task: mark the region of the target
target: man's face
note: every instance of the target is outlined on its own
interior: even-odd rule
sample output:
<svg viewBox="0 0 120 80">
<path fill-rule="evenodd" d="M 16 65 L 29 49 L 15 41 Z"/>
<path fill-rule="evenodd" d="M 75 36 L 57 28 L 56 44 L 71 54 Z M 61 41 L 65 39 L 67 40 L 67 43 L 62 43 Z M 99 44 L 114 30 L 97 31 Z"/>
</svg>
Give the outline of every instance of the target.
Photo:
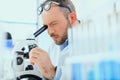
<svg viewBox="0 0 120 80">
<path fill-rule="evenodd" d="M 71 24 L 69 24 L 67 19 L 60 10 L 58 6 L 54 6 L 56 7 L 50 7 L 52 8 L 48 11 L 43 11 L 42 16 L 43 21 L 44 25 L 48 25 L 48 33 L 53 40 L 54 40 L 57 45 L 59 45 L 63 43 L 64 43 L 67 38 L 67 32 L 68 26 Z"/>
</svg>

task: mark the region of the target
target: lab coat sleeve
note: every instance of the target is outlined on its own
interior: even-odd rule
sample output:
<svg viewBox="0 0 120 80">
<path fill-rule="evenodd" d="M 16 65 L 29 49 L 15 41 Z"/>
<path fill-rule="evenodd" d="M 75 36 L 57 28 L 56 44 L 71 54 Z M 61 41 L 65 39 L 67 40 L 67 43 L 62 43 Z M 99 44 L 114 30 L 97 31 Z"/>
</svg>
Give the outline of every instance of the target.
<svg viewBox="0 0 120 80">
<path fill-rule="evenodd" d="M 47 78 L 43 77 L 43 80 L 60 80 L 62 73 L 62 71 L 60 67 L 57 67 L 56 69 L 56 73 L 54 78 L 50 79 L 45 79 Z"/>
<path fill-rule="evenodd" d="M 57 67 L 55 77 L 54 76 L 53 80 L 60 80 L 62 73 L 62 71 L 60 67 Z"/>
</svg>

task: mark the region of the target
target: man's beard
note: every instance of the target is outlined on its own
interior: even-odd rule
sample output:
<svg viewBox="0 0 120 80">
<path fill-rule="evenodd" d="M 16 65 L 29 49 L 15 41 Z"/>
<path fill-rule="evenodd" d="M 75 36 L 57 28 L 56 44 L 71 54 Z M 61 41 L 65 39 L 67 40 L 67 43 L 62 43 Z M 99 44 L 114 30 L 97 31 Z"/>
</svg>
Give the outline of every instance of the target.
<svg viewBox="0 0 120 80">
<path fill-rule="evenodd" d="M 51 37 L 55 36 L 59 38 L 61 38 L 58 42 L 57 40 L 55 41 L 54 39 L 54 42 L 58 45 L 60 45 L 64 43 L 68 38 L 68 32 L 67 34 L 68 28 L 70 28 L 72 25 L 71 26 L 70 22 L 67 16 L 66 20 L 67 18 L 67 28 L 66 32 L 62 35 L 60 36 L 56 34 L 52 34 L 50 35 Z"/>
<path fill-rule="evenodd" d="M 64 34 L 60 36 L 56 34 L 52 34 L 49 36 L 54 37 L 54 36 L 59 38 L 57 39 L 59 40 L 54 40 L 54 41 L 57 45 L 61 45 L 62 44 L 66 41 L 67 37 L 67 33 L 64 33 Z M 66 32 L 67 32 L 67 31 L 66 30 Z"/>
<path fill-rule="evenodd" d="M 70 23 L 70 22 L 67 16 L 66 20 L 67 18 L 67 29 L 65 33 L 61 36 L 57 35 L 55 36 L 61 37 L 60 41 L 55 41 L 56 44 L 59 45 L 63 44 L 68 38 L 68 28 L 71 28 L 72 26 Z"/>
</svg>

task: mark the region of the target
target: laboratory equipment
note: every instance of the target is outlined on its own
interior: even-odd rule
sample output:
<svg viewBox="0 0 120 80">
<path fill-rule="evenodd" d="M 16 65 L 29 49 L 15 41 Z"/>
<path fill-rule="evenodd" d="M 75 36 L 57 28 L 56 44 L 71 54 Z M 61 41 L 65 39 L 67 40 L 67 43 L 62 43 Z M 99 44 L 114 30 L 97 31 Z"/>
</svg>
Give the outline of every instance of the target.
<svg viewBox="0 0 120 80">
<path fill-rule="evenodd" d="M 68 33 L 69 51 L 70 55 L 67 59 L 66 57 L 65 68 L 65 72 L 67 72 L 69 71 L 64 78 L 67 80 L 120 80 L 120 75 L 119 77 L 120 71 L 120 30 L 120 8 L 117 7 L 120 6 L 120 1 L 118 0 L 114 0 L 116 1 L 109 1 L 105 6 L 103 10 L 103 8 L 95 11 L 89 17 L 85 18 L 84 17 L 82 21 L 81 19 L 81 23 L 79 26 L 75 26 L 68 29 Z"/>
<path fill-rule="evenodd" d="M 42 76 L 39 71 L 39 70 L 36 71 L 34 66 L 30 65 L 29 60 L 29 54 L 30 50 L 36 47 L 37 46 L 37 42 L 36 42 L 35 38 L 39 35 L 44 31 L 47 29 L 47 25 L 45 25 L 38 30 L 32 35 L 25 40 L 18 41 L 15 45 L 12 54 L 13 52 L 13 67 L 15 74 L 15 78 L 18 80 L 25 79 L 23 78 L 29 79 L 42 80 Z"/>
</svg>

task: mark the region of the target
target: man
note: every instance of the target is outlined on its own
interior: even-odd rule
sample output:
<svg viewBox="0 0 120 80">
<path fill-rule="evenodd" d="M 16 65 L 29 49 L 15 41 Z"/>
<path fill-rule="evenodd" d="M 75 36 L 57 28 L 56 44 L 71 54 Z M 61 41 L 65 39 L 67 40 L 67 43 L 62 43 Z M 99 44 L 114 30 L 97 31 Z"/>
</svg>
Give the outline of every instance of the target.
<svg viewBox="0 0 120 80">
<path fill-rule="evenodd" d="M 43 24 L 48 26 L 48 33 L 52 39 L 53 39 L 55 43 L 51 48 L 49 53 L 37 47 L 31 50 L 30 55 L 30 63 L 34 65 L 35 64 L 39 69 L 41 73 L 46 79 L 55 80 L 60 80 L 62 76 L 64 71 L 62 69 L 64 66 L 64 62 L 66 57 L 69 56 L 68 45 L 68 33 L 67 35 L 68 28 L 75 26 L 78 24 L 78 21 L 76 17 L 76 12 L 73 3 L 72 4 L 71 0 L 45 0 L 41 5 L 41 11 L 40 11 L 42 16 Z"/>
</svg>

